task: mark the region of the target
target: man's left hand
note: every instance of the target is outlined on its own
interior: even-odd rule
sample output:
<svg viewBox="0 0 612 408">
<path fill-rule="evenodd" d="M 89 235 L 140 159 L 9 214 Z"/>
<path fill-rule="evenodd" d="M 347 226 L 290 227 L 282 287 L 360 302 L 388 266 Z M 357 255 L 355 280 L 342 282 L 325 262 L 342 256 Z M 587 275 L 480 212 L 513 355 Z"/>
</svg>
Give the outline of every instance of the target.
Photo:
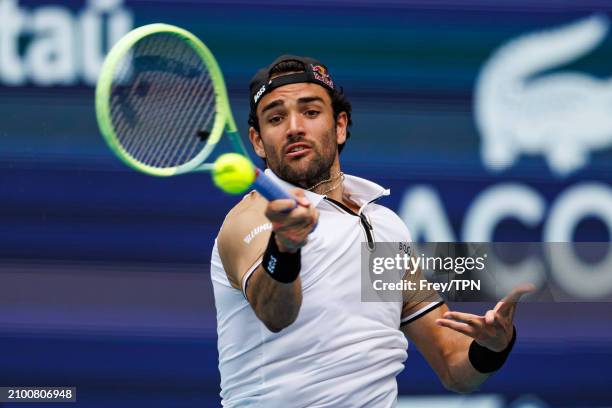
<svg viewBox="0 0 612 408">
<path fill-rule="evenodd" d="M 497 352 L 503 351 L 511 341 L 513 333 L 513 320 L 516 306 L 521 297 L 536 290 L 533 284 L 523 284 L 514 288 L 491 310 L 487 311 L 484 316 L 480 316 L 472 314 L 459 312 L 449 311 L 444 314 L 442 319 L 437 319 L 436 323 L 441 326 L 449 328 L 473 338 L 478 344 L 491 350 Z"/>
</svg>

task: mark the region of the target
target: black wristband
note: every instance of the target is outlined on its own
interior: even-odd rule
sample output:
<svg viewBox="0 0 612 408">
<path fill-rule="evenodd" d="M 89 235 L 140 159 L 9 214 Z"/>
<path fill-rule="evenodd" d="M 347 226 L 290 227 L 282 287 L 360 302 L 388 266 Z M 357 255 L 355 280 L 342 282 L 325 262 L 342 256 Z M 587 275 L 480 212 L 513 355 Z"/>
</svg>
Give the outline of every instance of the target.
<svg viewBox="0 0 612 408">
<path fill-rule="evenodd" d="M 471 343 L 468 354 L 470 363 L 478 371 L 482 373 L 491 373 L 501 368 L 507 359 L 514 345 L 516 338 L 516 328 L 513 326 L 513 333 L 511 341 L 505 349 L 499 352 L 496 352 L 478 344 L 475 340 Z"/>
<path fill-rule="evenodd" d="M 276 243 L 274 231 L 272 232 L 266 249 L 263 256 L 262 262 L 262 266 L 267 273 L 274 279 L 282 283 L 290 283 L 296 280 L 299 274 L 301 267 L 301 249 L 299 249 L 294 253 L 284 253 L 279 250 Z"/>
</svg>

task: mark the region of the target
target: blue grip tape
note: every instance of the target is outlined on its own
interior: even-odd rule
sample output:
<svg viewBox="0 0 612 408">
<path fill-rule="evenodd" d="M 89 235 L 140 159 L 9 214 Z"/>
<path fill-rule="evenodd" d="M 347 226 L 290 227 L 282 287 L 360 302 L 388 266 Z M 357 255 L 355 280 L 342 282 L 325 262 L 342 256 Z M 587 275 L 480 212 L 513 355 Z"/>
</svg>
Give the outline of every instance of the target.
<svg viewBox="0 0 612 408">
<path fill-rule="evenodd" d="M 296 201 L 290 194 L 283 189 L 275 182 L 270 178 L 266 176 L 263 172 L 259 172 L 252 186 L 263 196 L 269 201 L 280 199 L 289 199 Z"/>
<path fill-rule="evenodd" d="M 289 199 L 293 200 L 295 205 L 292 209 L 287 210 L 288 213 L 294 209 L 297 205 L 296 199 L 283 189 L 275 182 L 270 178 L 263 173 L 264 172 L 259 171 L 254 182 L 253 183 L 253 187 L 263 196 L 269 201 L 280 199 Z M 314 225 L 311 234 L 316 228 L 318 223 Z"/>
</svg>

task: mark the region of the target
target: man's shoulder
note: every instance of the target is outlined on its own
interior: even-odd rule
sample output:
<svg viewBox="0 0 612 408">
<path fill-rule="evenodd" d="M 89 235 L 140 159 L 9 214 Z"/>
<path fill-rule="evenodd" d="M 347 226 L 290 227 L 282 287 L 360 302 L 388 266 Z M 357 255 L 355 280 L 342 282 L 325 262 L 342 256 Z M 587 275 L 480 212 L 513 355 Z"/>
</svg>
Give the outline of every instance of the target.
<svg viewBox="0 0 612 408">
<path fill-rule="evenodd" d="M 255 191 L 251 191 L 229 211 L 225 218 L 220 230 L 218 239 L 220 244 L 228 238 L 235 239 L 237 235 L 241 238 L 254 227 L 269 222 L 265 215 L 265 211 L 268 201 Z"/>
<path fill-rule="evenodd" d="M 218 254 L 229 281 L 234 288 L 241 289 L 244 277 L 261 256 L 267 244 L 271 231 L 271 225 L 264 213 L 268 202 L 256 192 L 252 192 L 247 195 L 229 211 L 223 223 L 216 241 Z"/>
<path fill-rule="evenodd" d="M 388 207 L 378 203 L 373 203 L 369 205 L 371 206 L 371 208 L 383 217 L 387 218 L 392 221 L 396 221 L 400 220 L 401 222 L 401 219 L 397 213 Z"/>
<path fill-rule="evenodd" d="M 267 204 L 267 200 L 256 191 L 253 190 L 247 194 L 235 205 L 231 209 L 226 216 L 224 223 L 232 219 L 241 215 L 245 212 L 250 211 L 258 211 L 265 208 Z"/>
<path fill-rule="evenodd" d="M 371 206 L 378 219 L 383 222 L 386 227 L 392 229 L 397 235 L 397 241 L 411 241 L 411 235 L 410 231 L 405 222 L 396 212 L 389 208 L 381 204 L 373 203 Z"/>
</svg>

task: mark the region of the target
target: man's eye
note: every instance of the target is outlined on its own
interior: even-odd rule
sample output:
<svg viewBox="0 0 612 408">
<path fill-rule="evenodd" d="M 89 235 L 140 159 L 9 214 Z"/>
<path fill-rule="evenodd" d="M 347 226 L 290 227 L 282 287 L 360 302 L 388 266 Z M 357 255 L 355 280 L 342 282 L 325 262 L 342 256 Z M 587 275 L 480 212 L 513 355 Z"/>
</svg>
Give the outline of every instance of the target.
<svg viewBox="0 0 612 408">
<path fill-rule="evenodd" d="M 268 123 L 273 124 L 275 124 L 279 123 L 282 119 L 283 118 L 279 115 L 274 115 L 276 116 L 273 116 L 268 119 Z"/>
<path fill-rule="evenodd" d="M 318 116 L 319 112 L 320 111 L 313 110 L 309 110 L 305 112 L 306 116 L 310 117 L 314 117 Z"/>
</svg>

